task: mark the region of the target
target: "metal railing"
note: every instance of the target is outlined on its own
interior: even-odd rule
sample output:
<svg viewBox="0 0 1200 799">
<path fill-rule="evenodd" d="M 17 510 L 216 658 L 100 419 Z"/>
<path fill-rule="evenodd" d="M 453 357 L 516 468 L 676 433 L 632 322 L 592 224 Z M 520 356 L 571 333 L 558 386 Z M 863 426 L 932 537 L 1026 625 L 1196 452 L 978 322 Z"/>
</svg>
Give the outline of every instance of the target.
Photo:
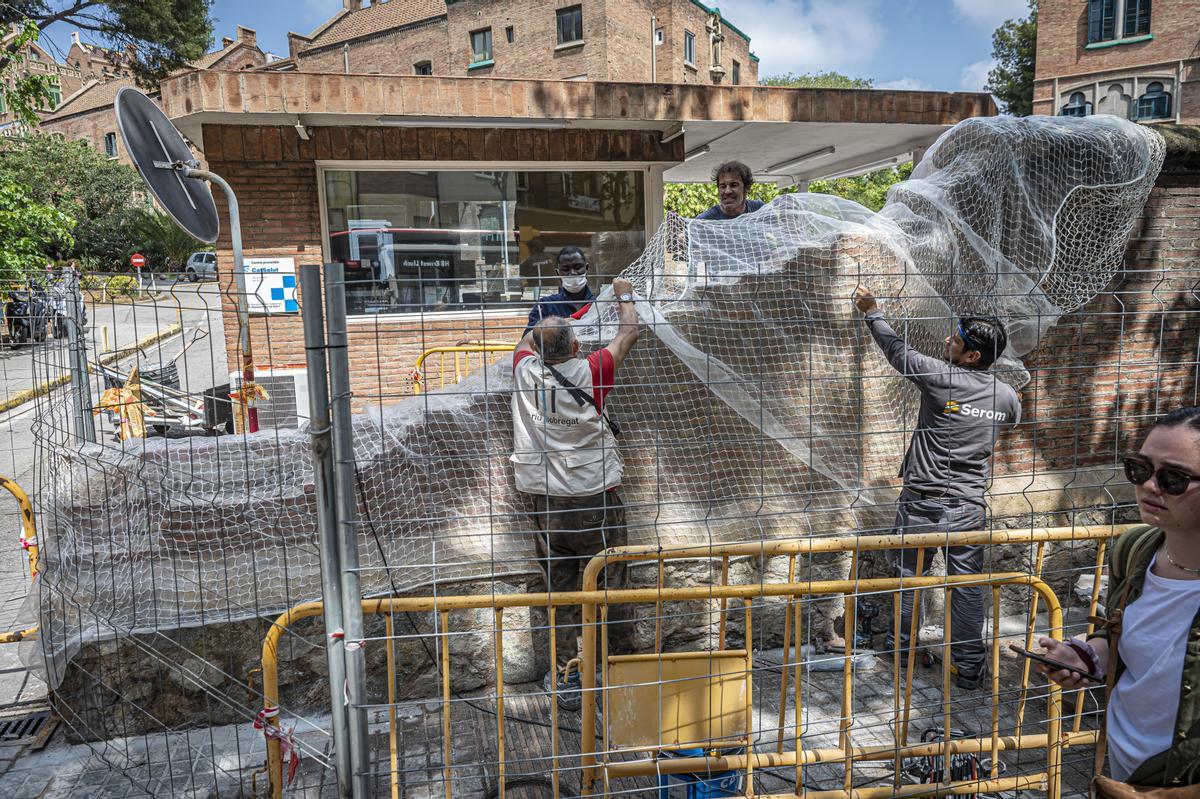
<svg viewBox="0 0 1200 799">
<path fill-rule="evenodd" d="M 27 554 L 31 580 L 36 579 L 38 572 L 38 561 L 39 549 L 34 511 L 27 494 L 16 482 L 5 476 L 0 476 L 0 487 L 8 491 L 17 501 L 21 516 L 21 531 L 20 544 Z M 0 643 L 18 642 L 38 631 L 38 625 L 27 629 L 0 632 Z"/>
<path fill-rule="evenodd" d="M 512 352 L 516 344 L 484 341 L 480 342 L 463 341 L 453 346 L 440 346 L 427 349 L 417 358 L 414 368 L 410 373 L 413 385 L 413 393 L 418 394 L 425 390 L 440 388 L 458 383 L 472 370 L 486 364 L 486 353 Z"/>
<path fill-rule="evenodd" d="M 1095 612 L 1106 541 L 1129 526 L 1101 526 L 877 536 L 821 538 L 662 550 L 649 547 L 622 547 L 595 556 L 586 567 L 582 591 L 548 594 L 498 594 L 389 597 L 361 601 L 363 614 L 434 612 L 438 621 L 433 635 L 440 647 L 443 767 L 446 797 L 452 797 L 454 757 L 451 729 L 452 680 L 450 654 L 451 614 L 491 609 L 495 684 L 498 796 L 505 795 L 504 658 L 505 608 L 546 608 L 552 664 L 556 657 L 553 631 L 558 607 L 582 606 L 582 713 L 580 759 L 583 793 L 593 792 L 600 781 L 606 795 L 611 780 L 669 774 L 745 770 L 748 796 L 796 796 L 801 790 L 804 767 L 815 764 L 842 762 L 846 773 L 841 789 L 804 792 L 819 797 L 927 796 L 1027 789 L 1044 790 L 1050 799 L 1061 796 L 1061 749 L 1094 743 L 1095 732 L 1081 729 L 1083 695 L 1077 695 L 1070 732 L 1062 733 L 1061 691 L 1052 683 L 1046 687 L 1045 733 L 1022 733 L 1029 688 L 1028 661 L 1023 668 L 1014 735 L 1000 734 L 1000 635 L 991 636 L 991 734 L 915 744 L 908 739 L 916 648 L 893 653 L 891 744 L 863 746 L 852 742 L 851 725 L 854 696 L 853 646 L 856 597 L 892 593 L 894 640 L 901 640 L 900 592 L 939 588 L 946 593 L 941 687 L 943 730 L 951 730 L 950 618 L 952 613 L 952 589 L 978 585 L 992 592 L 994 631 L 999 629 L 1002 588 L 1023 585 L 1032 591 L 1025 644 L 1031 646 L 1040 603 L 1046 607 L 1046 634 L 1062 636 L 1063 610 L 1053 590 L 1039 576 L 1048 542 L 1098 541 L 1090 613 Z M 614 759 L 606 725 L 600 747 L 596 745 L 596 703 L 603 703 L 605 720 L 613 686 L 608 683 L 607 609 L 616 604 L 654 604 L 656 612 L 655 654 L 661 653 L 664 603 L 706 601 L 720 602 L 720 650 L 724 650 L 729 599 L 744 601 L 744 640 L 750 641 L 754 600 L 782 599 L 786 604 L 778 734 L 773 753 L 746 747 L 743 753 L 700 757 Z M 805 748 L 799 722 L 803 706 L 800 598 L 844 596 L 847 651 L 843 657 L 841 709 L 837 747 Z M 858 566 L 861 552 L 973 544 L 1035 544 L 1034 573 L 1013 572 L 973 575 L 859 579 Z M 282 797 L 284 757 L 277 653 L 283 634 L 298 620 L 323 614 L 321 601 L 296 606 L 278 618 L 263 643 L 263 711 L 271 797 Z M 915 757 L 943 757 L 945 764 L 957 753 L 990 753 L 990 773 L 975 780 L 902 785 L 902 761 Z M 598 576 L 607 564 L 657 560 L 658 584 L 652 588 L 598 590 Z M 786 556 L 788 573 L 785 582 L 729 585 L 730 558 Z M 663 584 L 666 560 L 721 559 L 720 585 L 671 588 Z M 848 580 L 796 581 L 797 558 L 808 555 L 849 551 L 853 557 Z M 386 618 L 390 769 L 394 793 L 399 783 L 395 699 L 395 655 L 390 616 Z M 894 786 L 876 789 L 855 788 L 852 781 L 854 762 L 893 760 Z M 1008 777 L 1000 776 L 1000 751 L 1041 750 L 1045 750 L 1045 771 Z M 796 794 L 754 794 L 753 770 L 795 768 Z M 558 708 L 553 684 L 550 693 L 552 741 L 550 779 L 559 796 L 560 750 Z M 790 671 L 792 688 L 791 707 L 797 720 L 791 748 L 784 747 Z M 747 717 L 754 718 L 750 703 L 753 661 L 745 651 Z M 596 665 L 600 665 L 602 688 L 596 687 Z M 910 633 L 915 641 L 915 612 Z"/>
</svg>

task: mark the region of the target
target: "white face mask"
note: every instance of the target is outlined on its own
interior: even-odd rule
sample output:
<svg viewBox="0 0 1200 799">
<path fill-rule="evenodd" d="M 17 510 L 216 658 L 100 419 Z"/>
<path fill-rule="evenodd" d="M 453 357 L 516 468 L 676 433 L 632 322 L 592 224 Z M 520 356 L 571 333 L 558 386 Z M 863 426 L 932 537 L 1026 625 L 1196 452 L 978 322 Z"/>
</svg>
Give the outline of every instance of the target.
<svg viewBox="0 0 1200 799">
<path fill-rule="evenodd" d="M 576 293 L 584 289 L 587 284 L 587 278 L 584 274 L 579 276 L 566 276 L 561 278 L 561 283 L 564 289 L 569 292 Z"/>
</svg>

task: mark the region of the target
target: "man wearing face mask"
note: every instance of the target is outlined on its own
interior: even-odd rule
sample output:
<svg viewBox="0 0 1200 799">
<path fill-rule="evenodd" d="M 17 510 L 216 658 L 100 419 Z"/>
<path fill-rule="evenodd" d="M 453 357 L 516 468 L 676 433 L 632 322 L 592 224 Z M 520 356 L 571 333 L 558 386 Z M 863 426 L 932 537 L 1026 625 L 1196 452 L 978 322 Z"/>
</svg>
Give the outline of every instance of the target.
<svg viewBox="0 0 1200 799">
<path fill-rule="evenodd" d="M 592 302 L 595 296 L 588 285 L 589 264 L 582 250 L 575 246 L 566 246 L 559 251 L 556 262 L 556 271 L 560 278 L 561 288 L 558 292 L 540 297 L 530 312 L 527 325 L 523 334 L 528 334 L 538 322 L 545 318 L 555 317 L 566 318 L 572 316 Z"/>
</svg>

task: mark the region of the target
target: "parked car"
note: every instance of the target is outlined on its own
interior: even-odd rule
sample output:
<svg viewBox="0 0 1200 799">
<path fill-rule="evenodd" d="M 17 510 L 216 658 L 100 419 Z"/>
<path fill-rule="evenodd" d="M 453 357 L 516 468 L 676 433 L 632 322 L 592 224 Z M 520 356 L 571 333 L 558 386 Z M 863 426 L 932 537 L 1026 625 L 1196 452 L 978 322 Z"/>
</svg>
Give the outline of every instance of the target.
<svg viewBox="0 0 1200 799">
<path fill-rule="evenodd" d="M 217 279 L 217 263 L 216 254 L 212 252 L 197 252 L 190 255 L 184 267 L 183 274 L 189 281 L 194 282 L 203 279 Z"/>
</svg>

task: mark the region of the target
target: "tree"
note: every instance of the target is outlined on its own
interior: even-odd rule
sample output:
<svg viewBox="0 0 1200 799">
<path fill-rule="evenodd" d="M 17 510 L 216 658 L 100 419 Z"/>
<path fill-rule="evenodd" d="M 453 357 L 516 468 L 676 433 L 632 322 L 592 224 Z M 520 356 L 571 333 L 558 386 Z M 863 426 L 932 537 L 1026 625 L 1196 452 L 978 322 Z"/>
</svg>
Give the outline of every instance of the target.
<svg viewBox="0 0 1200 799">
<path fill-rule="evenodd" d="M 131 242 L 135 249 L 145 255 L 154 270 L 166 272 L 177 272 L 182 270 L 190 254 L 198 248 L 197 241 L 181 228 L 170 216 L 155 209 L 139 211 L 132 227 L 133 236 Z"/>
<path fill-rule="evenodd" d="M 71 217 L 49 206 L 36 202 L 22 185 L 0 174 L 0 241 L 5 242 L 0 249 L 0 281 L 9 285 L 22 282 L 27 275 L 43 269 L 47 262 L 46 252 L 56 248 L 70 247 L 72 239 L 71 232 L 74 222 Z"/>
<path fill-rule="evenodd" d="M 18 121 L 31 128 L 39 122 L 35 109 L 49 106 L 51 102 L 51 79 L 49 74 L 28 74 L 22 77 L 22 68 L 27 60 L 27 45 L 37 41 L 39 32 L 35 24 L 26 20 L 5 47 L 5 51 L 10 51 L 14 54 L 5 60 L 0 57 L 0 98 L 12 110 Z M 0 25 L 0 33 L 8 31 L 6 27 Z"/>
<path fill-rule="evenodd" d="M 892 186 L 909 178 L 914 166 L 911 162 L 856 177 L 813 181 L 808 188 L 810 192 L 836 195 L 856 202 L 874 211 L 879 211 L 885 204 L 888 192 Z"/>
<path fill-rule="evenodd" d="M 33 201 L 55 208 L 73 219 L 74 239 L 66 247 L 60 242 L 45 254 L 53 259 L 78 258 L 91 268 L 112 269 L 124 263 L 129 253 L 138 212 L 147 206 L 142 181 L 132 168 L 108 159 L 85 142 L 70 140 L 58 135 L 35 134 L 27 137 L 0 139 L 0 176 L 22 186 Z"/>
<path fill-rule="evenodd" d="M 0 30 L 6 31 L 14 23 L 24 31 L 41 31 L 58 22 L 92 33 L 101 45 L 125 53 L 130 57 L 129 66 L 140 84 L 151 88 L 170 71 L 181 68 L 204 55 L 211 43 L 212 26 L 208 14 L 211 0 L 66 0 L 52 3 L 47 0 L 6 0 L 0 3 Z M 15 86 L 6 89 L 0 81 L 0 91 L 18 116 L 27 119 L 48 96 L 38 96 L 37 84 L 46 81 L 46 76 L 20 76 L 14 67 L 23 59 L 23 49 L 31 40 L 17 37 L 0 50 L 0 75 L 15 76 Z"/>
<path fill-rule="evenodd" d="M 1004 104 L 1006 112 L 1016 116 L 1029 116 L 1033 110 L 1033 86 L 1035 71 L 1037 27 L 1037 0 L 1029 0 L 1030 13 L 1028 18 L 1007 20 L 993 34 L 993 55 L 996 65 L 989 73 L 986 89 Z"/>
<path fill-rule="evenodd" d="M 872 88 L 874 80 L 869 78 L 852 77 L 833 71 L 826 72 L 795 74 L 790 72 L 775 76 L 768 77 L 760 81 L 760 85 L 800 88 L 866 89 Z"/>
</svg>

